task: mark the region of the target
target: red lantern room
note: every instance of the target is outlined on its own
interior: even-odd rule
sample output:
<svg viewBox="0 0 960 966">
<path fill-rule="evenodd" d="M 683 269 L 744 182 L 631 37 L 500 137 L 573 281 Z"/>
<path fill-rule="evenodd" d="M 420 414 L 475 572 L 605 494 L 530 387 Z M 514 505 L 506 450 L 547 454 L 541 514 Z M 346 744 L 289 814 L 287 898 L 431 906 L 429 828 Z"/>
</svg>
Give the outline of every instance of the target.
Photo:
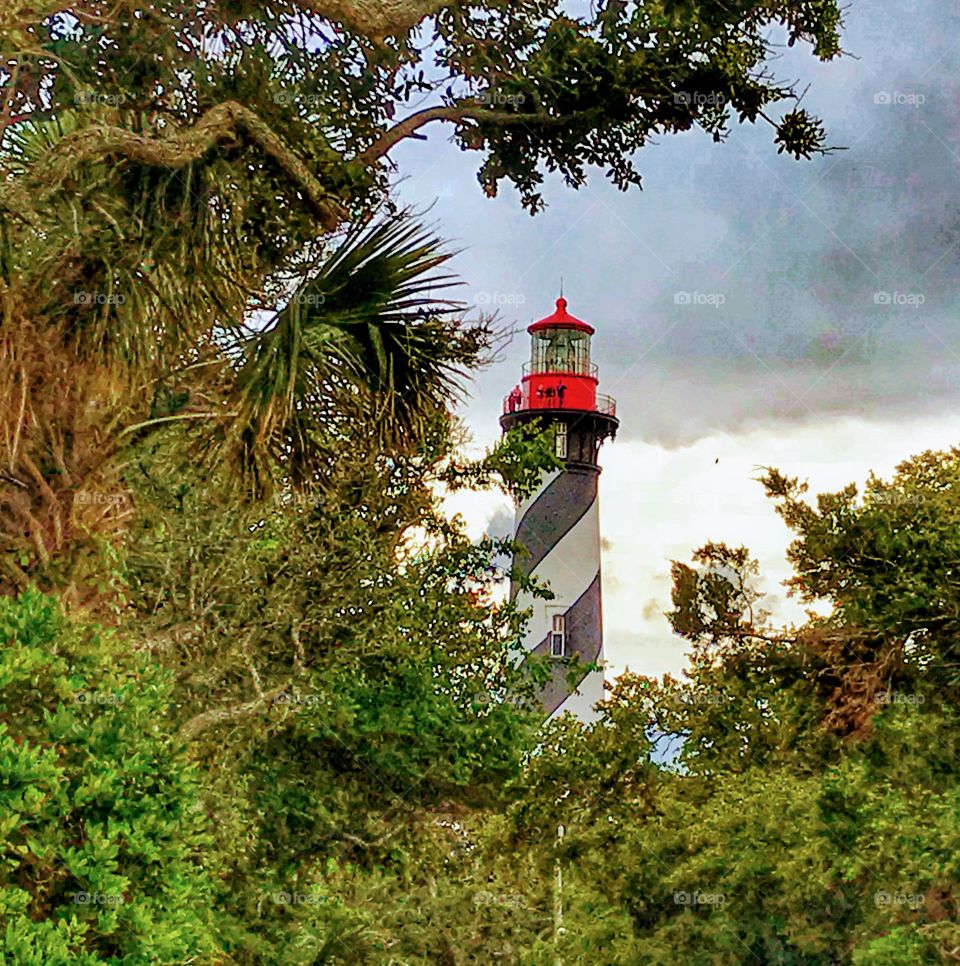
<svg viewBox="0 0 960 966">
<path fill-rule="evenodd" d="M 568 313 L 566 298 L 557 299 L 555 312 L 528 327 L 531 337 L 531 360 L 524 365 L 521 384 L 504 400 L 504 414 L 535 409 L 559 409 L 615 415 L 615 403 L 611 398 L 597 395 L 597 367 L 590 359 L 590 340 L 595 330 L 592 326 Z"/>
<path fill-rule="evenodd" d="M 576 461 L 592 462 L 595 448 L 604 437 L 614 435 L 618 424 L 614 399 L 598 394 L 598 368 L 591 361 L 591 338 L 595 328 L 567 312 L 567 299 L 559 297 L 554 313 L 530 325 L 531 359 L 524 364 L 521 382 L 504 400 L 501 424 L 505 430 L 539 416 L 558 424 L 558 432 L 565 434 L 577 427 L 590 433 L 583 451 Z M 562 448 L 566 457 L 566 444 Z"/>
</svg>

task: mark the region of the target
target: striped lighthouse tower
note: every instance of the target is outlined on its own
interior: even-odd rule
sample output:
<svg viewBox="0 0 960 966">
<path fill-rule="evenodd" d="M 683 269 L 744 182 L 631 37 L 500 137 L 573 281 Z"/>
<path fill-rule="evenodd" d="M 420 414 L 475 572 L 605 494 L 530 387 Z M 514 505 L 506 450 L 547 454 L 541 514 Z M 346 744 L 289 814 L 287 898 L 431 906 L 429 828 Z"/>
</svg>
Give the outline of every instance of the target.
<svg viewBox="0 0 960 966">
<path fill-rule="evenodd" d="M 591 326 L 568 313 L 566 300 L 560 297 L 553 314 L 529 326 L 532 344 L 530 361 L 524 365 L 521 384 L 506 397 L 500 424 L 504 431 L 534 420 L 552 429 L 556 454 L 563 462 L 563 468 L 545 475 L 535 492 L 517 506 L 514 540 L 526 550 L 515 558 L 514 570 L 548 584 L 554 599 L 537 598 L 511 583 L 511 598 L 520 608 L 533 610 L 524 641 L 526 653 L 551 658 L 551 678 L 539 694 L 549 716 L 569 711 L 585 722 L 596 718 L 593 706 L 603 698 L 603 654 L 600 540 L 598 508 L 599 447 L 606 438 L 614 436 L 619 425 L 613 399 L 597 394 L 597 367 L 590 360 Z M 586 672 L 573 686 L 568 678 L 575 659 L 584 664 L 597 664 L 602 669 Z"/>
</svg>

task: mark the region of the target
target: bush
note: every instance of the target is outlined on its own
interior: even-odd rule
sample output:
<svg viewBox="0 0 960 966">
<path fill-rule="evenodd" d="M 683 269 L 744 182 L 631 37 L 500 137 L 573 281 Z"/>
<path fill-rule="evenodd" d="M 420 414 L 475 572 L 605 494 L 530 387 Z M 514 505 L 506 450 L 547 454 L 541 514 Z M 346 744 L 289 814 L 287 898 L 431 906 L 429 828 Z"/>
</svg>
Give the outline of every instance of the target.
<svg viewBox="0 0 960 966">
<path fill-rule="evenodd" d="M 210 962 L 215 954 L 209 884 L 202 857 L 207 838 L 194 771 L 164 724 L 171 681 L 141 654 L 131 653 L 113 633 L 65 616 L 54 599 L 30 590 L 16 599 L 0 598 L 0 850 L 0 929 L 7 964 Z"/>
</svg>

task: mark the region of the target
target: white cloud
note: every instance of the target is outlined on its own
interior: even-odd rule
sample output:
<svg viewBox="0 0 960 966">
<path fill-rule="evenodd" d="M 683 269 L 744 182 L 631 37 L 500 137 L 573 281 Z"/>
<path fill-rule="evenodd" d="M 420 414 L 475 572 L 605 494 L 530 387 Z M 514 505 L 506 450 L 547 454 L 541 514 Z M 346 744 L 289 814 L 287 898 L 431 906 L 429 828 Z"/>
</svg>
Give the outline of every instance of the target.
<svg viewBox="0 0 960 966">
<path fill-rule="evenodd" d="M 845 418 L 815 423 L 775 425 L 745 433 L 707 436 L 684 448 L 670 450 L 638 442 L 615 442 L 605 447 L 602 458 L 605 469 L 601 479 L 601 528 L 610 546 L 604 557 L 604 614 L 607 657 L 614 675 L 628 665 L 633 671 L 652 674 L 678 673 L 685 664 L 686 643 L 672 635 L 664 618 L 652 612 L 651 600 L 658 601 L 660 614 L 670 607 L 670 560 L 689 561 L 692 551 L 711 540 L 747 546 L 761 564 L 762 589 L 770 594 L 765 604 L 779 622 L 801 622 L 805 611 L 799 600 L 787 598 L 781 582 L 792 574 L 784 555 L 792 537 L 755 479 L 759 466 L 771 466 L 810 482 L 810 495 L 839 489 L 853 481 L 862 486 L 871 470 L 887 478 L 902 460 L 927 449 L 947 449 L 957 442 L 957 412 L 936 417 L 887 422 Z"/>
</svg>

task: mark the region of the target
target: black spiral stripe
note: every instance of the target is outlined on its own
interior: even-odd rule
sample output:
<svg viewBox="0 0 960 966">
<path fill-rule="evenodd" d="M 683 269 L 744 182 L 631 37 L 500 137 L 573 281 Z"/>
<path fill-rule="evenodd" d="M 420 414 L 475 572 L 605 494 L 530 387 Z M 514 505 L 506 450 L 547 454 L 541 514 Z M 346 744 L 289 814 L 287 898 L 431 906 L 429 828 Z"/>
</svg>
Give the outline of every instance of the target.
<svg viewBox="0 0 960 966">
<path fill-rule="evenodd" d="M 590 509 L 597 497 L 598 471 L 594 469 L 572 470 L 568 467 L 556 477 L 536 498 L 527 509 L 516 531 L 515 539 L 527 552 L 515 555 L 513 567 L 525 577 L 529 577 L 550 552 Z M 519 587 L 514 582 L 511 587 L 511 601 L 516 597 Z"/>
<path fill-rule="evenodd" d="M 565 613 L 566 637 L 566 658 L 578 658 L 584 665 L 596 662 L 600 659 L 602 647 L 601 582 L 599 571 L 588 588 Z M 551 679 L 542 689 L 540 696 L 548 715 L 552 714 L 586 677 L 586 669 L 572 682 L 569 676 L 571 668 L 567 662 L 558 660 L 551 663 Z M 550 654 L 550 633 L 530 653 L 523 663 L 531 656 L 542 657 Z"/>
</svg>

